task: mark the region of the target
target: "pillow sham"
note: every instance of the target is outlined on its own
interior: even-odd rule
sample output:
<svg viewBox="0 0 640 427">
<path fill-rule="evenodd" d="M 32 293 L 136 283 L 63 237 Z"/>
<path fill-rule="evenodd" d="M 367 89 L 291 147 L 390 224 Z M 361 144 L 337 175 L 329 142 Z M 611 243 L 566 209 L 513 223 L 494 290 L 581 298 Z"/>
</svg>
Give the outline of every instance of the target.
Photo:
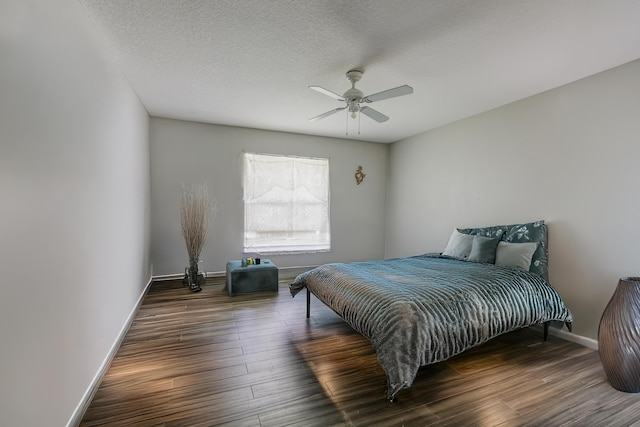
<svg viewBox="0 0 640 427">
<path fill-rule="evenodd" d="M 494 238 L 475 235 L 473 238 L 472 247 L 469 255 L 467 259 L 473 262 L 494 263 L 496 259 L 496 252 L 497 246 L 500 242 L 500 238 Z"/>
<path fill-rule="evenodd" d="M 529 270 L 531 266 L 532 258 L 538 248 L 539 244 L 534 242 L 524 243 L 512 243 L 504 241 L 500 241 L 497 246 L 495 257 L 495 264 L 497 265 L 516 266 L 524 269 Z"/>
<path fill-rule="evenodd" d="M 469 256 L 473 242 L 474 236 L 469 235 L 461 233 L 456 229 L 454 229 L 444 250 L 442 254 L 447 256 L 465 259 Z"/>
</svg>

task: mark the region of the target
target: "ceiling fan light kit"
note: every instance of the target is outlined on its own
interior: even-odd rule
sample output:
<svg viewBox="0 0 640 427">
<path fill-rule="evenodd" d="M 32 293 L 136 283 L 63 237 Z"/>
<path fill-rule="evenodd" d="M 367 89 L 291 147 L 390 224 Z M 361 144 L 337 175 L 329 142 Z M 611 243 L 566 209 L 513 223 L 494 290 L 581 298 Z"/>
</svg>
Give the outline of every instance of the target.
<svg viewBox="0 0 640 427">
<path fill-rule="evenodd" d="M 358 69 L 351 69 L 345 75 L 352 85 L 342 96 L 318 86 L 309 86 L 309 88 L 346 104 L 344 107 L 337 108 L 309 119 L 311 121 L 315 121 L 332 115 L 340 111 L 347 110 L 347 114 L 354 118 L 358 117 L 357 113 L 359 112 L 380 123 L 387 121 L 389 117 L 372 108 L 365 106 L 361 106 L 362 103 L 369 103 L 413 93 L 413 88 L 407 85 L 400 86 L 370 95 L 364 96 L 363 92 L 355 87 L 356 83 L 361 80 L 364 72 Z"/>
</svg>

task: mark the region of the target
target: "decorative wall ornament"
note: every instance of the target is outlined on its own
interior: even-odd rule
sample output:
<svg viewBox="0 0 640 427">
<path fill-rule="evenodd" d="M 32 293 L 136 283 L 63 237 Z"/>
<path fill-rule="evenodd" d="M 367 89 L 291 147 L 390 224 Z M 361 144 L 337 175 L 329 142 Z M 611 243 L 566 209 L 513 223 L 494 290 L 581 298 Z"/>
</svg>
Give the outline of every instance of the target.
<svg viewBox="0 0 640 427">
<path fill-rule="evenodd" d="M 362 166 L 358 166 L 355 175 L 356 184 L 359 185 L 361 184 L 364 179 L 366 175 L 363 170 Z"/>
</svg>

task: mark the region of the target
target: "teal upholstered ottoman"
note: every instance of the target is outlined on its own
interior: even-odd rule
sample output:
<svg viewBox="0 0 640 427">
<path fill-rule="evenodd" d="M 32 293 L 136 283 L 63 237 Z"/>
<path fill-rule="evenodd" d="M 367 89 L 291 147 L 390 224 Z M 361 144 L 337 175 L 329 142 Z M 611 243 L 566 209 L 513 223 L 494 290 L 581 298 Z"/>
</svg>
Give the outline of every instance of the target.
<svg viewBox="0 0 640 427">
<path fill-rule="evenodd" d="M 277 266 L 268 259 L 262 258 L 260 264 L 248 265 L 243 267 L 240 260 L 229 261 L 226 266 L 226 283 L 228 294 L 232 296 L 237 293 L 242 293 L 262 291 L 278 291 L 278 271 Z"/>
</svg>

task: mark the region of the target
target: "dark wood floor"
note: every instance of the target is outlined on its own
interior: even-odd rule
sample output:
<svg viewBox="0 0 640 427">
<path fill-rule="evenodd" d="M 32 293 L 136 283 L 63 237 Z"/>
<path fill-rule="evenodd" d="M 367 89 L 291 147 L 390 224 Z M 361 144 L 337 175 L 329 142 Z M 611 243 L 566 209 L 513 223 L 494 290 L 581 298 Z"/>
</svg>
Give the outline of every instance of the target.
<svg viewBox="0 0 640 427">
<path fill-rule="evenodd" d="M 640 395 L 619 392 L 608 385 L 597 352 L 552 336 L 549 342 L 541 342 L 541 330 L 527 329 L 504 335 L 447 361 L 421 369 L 412 387 L 398 393 L 399 403 L 391 404 L 385 400 L 385 376 L 368 341 L 354 331 L 320 302 L 312 298 L 312 319 L 305 319 L 305 293 L 292 299 L 283 281 L 278 292 L 227 296 L 222 279 L 210 279 L 201 293 L 192 293 L 178 282 L 162 282 L 153 284 L 84 418 L 82 426 L 322 426 L 621 426 L 640 425 Z"/>
</svg>

